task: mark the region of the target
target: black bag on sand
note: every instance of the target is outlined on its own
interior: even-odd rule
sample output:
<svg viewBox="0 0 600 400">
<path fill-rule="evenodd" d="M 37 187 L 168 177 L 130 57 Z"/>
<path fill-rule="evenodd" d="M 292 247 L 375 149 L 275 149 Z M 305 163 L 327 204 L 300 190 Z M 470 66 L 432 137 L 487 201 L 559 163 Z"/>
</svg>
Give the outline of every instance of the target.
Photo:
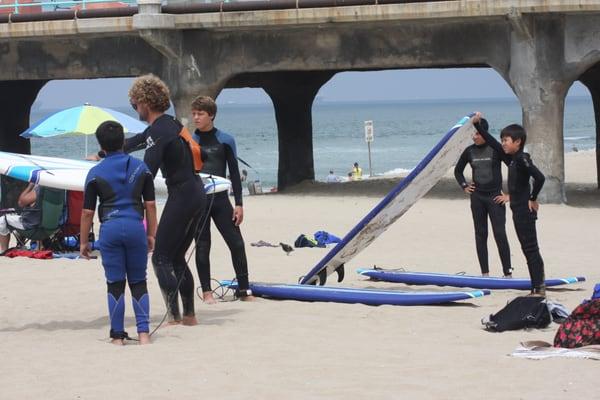
<svg viewBox="0 0 600 400">
<path fill-rule="evenodd" d="M 489 316 L 489 319 L 482 319 L 482 323 L 487 331 L 500 332 L 508 330 L 518 330 L 528 328 L 545 328 L 551 323 L 552 317 L 546 303 L 546 299 L 542 297 L 532 296 L 524 296 L 515 298 L 511 301 L 502 309 L 495 314 Z"/>
</svg>

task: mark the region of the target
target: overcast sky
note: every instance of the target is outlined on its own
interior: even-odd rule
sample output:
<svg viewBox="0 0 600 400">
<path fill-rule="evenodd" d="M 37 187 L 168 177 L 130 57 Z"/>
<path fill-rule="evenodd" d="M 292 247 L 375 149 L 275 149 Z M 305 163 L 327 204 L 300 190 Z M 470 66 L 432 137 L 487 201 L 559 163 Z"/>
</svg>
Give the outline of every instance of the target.
<svg viewBox="0 0 600 400">
<path fill-rule="evenodd" d="M 461 99 L 497 98 L 515 97 L 512 91 L 496 72 L 490 69 L 435 69 L 399 70 L 364 72 L 345 72 L 336 74 L 320 91 L 318 95 L 323 101 L 383 101 L 406 100 Z M 123 106 L 128 104 L 127 92 L 132 78 L 111 79 L 50 81 L 41 91 L 37 100 L 42 108 L 65 108 L 86 103 L 110 107 Z M 229 89 L 222 91 L 217 100 L 220 103 L 268 103 L 269 99 L 262 89 Z M 589 96 L 587 89 L 577 81 L 571 88 L 568 96 Z"/>
</svg>

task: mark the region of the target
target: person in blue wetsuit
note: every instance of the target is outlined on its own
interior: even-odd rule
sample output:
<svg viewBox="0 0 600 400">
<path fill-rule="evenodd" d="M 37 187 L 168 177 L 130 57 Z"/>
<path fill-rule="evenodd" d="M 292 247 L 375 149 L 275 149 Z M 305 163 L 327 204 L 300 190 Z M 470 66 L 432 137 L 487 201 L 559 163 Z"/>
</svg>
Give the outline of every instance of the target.
<svg viewBox="0 0 600 400">
<path fill-rule="evenodd" d="M 504 277 L 508 278 L 512 277 L 512 270 L 510 256 L 510 250 L 505 228 L 506 220 L 506 212 L 505 205 L 495 202 L 494 198 L 501 194 L 502 188 L 501 155 L 488 144 L 476 130 L 472 137 L 474 143 L 465 149 L 455 167 L 454 174 L 457 181 L 465 193 L 469 195 L 475 233 L 476 249 L 482 275 L 489 276 L 489 268 L 487 242 L 488 236 L 488 216 L 491 223 L 493 232 L 503 268 Z M 464 176 L 464 169 L 468 163 L 472 170 L 472 182 L 468 184 Z M 483 129 L 488 130 L 488 124 L 485 119 L 481 119 L 480 124 Z"/>
<path fill-rule="evenodd" d="M 214 121 L 217 111 L 217 105 L 211 97 L 201 96 L 194 100 L 191 106 L 193 119 L 197 129 L 192 136 L 194 140 L 200 144 L 203 150 L 208 155 L 201 172 L 223 177 L 228 169 L 234 195 L 235 207 L 232 207 L 226 191 L 208 195 L 207 203 L 210 208 L 210 216 L 224 239 L 231 253 L 232 261 L 239 287 L 236 292 L 237 297 L 243 300 L 250 300 L 254 298 L 249 288 L 249 284 L 247 260 L 244 243 L 239 226 L 243 220 L 242 185 L 237 161 L 236 146 L 233 136 L 214 127 Z M 210 258 L 211 238 L 210 223 L 206 223 L 198 234 L 196 240 L 196 264 L 203 294 L 203 300 L 210 304 L 215 303 L 211 288 Z"/>
<path fill-rule="evenodd" d="M 124 149 L 126 153 L 145 148 L 144 161 L 154 177 L 160 169 L 165 180 L 168 191 L 168 196 L 159 221 L 154 251 L 152 255 L 152 262 L 167 309 L 169 324 L 197 325 L 194 306 L 194 282 L 185 257 L 185 253 L 191 244 L 204 209 L 206 198 L 204 186 L 200 177 L 195 172 L 196 159 L 188 144 L 180 135 L 183 125 L 173 117 L 165 113 L 170 106 L 170 95 L 168 87 L 155 75 L 144 75 L 135 79 L 129 91 L 130 103 L 141 119 L 149 124 L 148 128 L 142 133 L 126 139 Z M 179 306 L 179 295 L 183 308 L 183 314 Z"/>
<path fill-rule="evenodd" d="M 480 123 L 482 113 L 476 113 L 473 119 L 473 123 L 486 142 L 500 154 L 503 160 L 508 166 L 508 194 L 503 194 L 496 196 L 495 201 L 502 204 L 509 202 L 513 217 L 514 227 L 528 266 L 532 286 L 531 295 L 545 296 L 545 280 L 544 263 L 539 250 L 536 227 L 537 214 L 539 207 L 537 197 L 541 190 L 545 181 L 545 177 L 533 163 L 529 154 L 524 151 L 526 139 L 526 131 L 521 125 L 515 124 L 509 125 L 502 129 L 501 136 L 502 143 L 498 142 Z M 533 184 L 529 183 L 533 178 Z"/>
<path fill-rule="evenodd" d="M 100 223 L 100 250 L 107 283 L 108 306 L 111 326 L 110 335 L 114 344 L 123 344 L 123 340 L 128 337 L 124 329 L 125 302 L 124 297 L 126 282 L 129 283 L 140 344 L 149 344 L 149 298 L 146 283 L 146 277 L 148 252 L 153 250 L 157 223 L 153 176 L 143 162 L 122 152 L 124 141 L 123 127 L 115 121 L 106 121 L 97 128 L 96 137 L 107 157 L 89 171 L 85 183 L 84 204 L 82 212 L 80 253 L 85 258 L 89 258 L 90 247 L 88 237 L 96 207 L 96 200 L 100 199 L 98 210 Z M 142 222 L 145 214 L 147 222 L 147 232 Z"/>
</svg>

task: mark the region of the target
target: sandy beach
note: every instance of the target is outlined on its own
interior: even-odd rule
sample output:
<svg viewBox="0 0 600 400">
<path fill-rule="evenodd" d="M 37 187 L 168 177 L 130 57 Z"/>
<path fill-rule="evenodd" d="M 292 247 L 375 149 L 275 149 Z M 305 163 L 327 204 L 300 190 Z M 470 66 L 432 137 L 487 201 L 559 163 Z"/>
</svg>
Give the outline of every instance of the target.
<svg viewBox="0 0 600 400">
<path fill-rule="evenodd" d="M 451 399 L 473 396 L 491 399 L 531 399 L 598 398 L 597 380 L 600 364 L 592 360 L 572 359 L 524 360 L 507 356 L 524 340 L 552 341 L 558 325 L 541 330 L 490 333 L 483 330 L 480 319 L 498 311 L 510 300 L 524 292 L 495 290 L 488 297 L 438 306 L 371 306 L 258 299 L 254 302 L 223 302 L 210 306 L 197 299 L 198 327 L 179 326 L 160 328 L 151 346 L 110 346 L 104 276 L 100 261 L 10 259 L 2 257 L 0 261 L 0 360 L 0 399 L 104 399 L 108 398 L 147 399 L 247 398 L 252 399 Z M 302 185 L 285 193 L 245 197 L 244 233 L 252 281 L 294 283 L 325 255 L 328 249 L 297 249 L 288 256 L 279 248 L 253 247 L 249 243 L 260 241 L 293 243 L 298 234 L 325 230 L 341 237 L 380 200 L 392 183 L 383 180 L 378 183 Z M 431 272 L 479 274 L 469 202 L 450 177 L 446 179 L 346 267 L 346 280 L 340 285 L 333 279 L 327 284 L 363 288 L 387 288 L 410 291 L 427 290 L 441 291 L 453 288 L 417 287 L 368 281 L 354 273 L 355 268 L 374 266 Z M 548 291 L 548 298 L 572 309 L 591 295 L 594 284 L 600 281 L 598 231 L 600 223 L 600 196 L 595 184 L 596 170 L 593 151 L 566 154 L 567 205 L 542 205 L 539 213 L 538 234 L 547 277 L 586 276 L 587 282 Z M 229 253 L 219 235 L 213 229 L 212 274 L 217 280 L 234 278 Z M 529 277 L 508 211 L 507 225 L 515 277 Z M 152 267 L 148 269 L 153 327 L 162 319 L 165 308 Z M 488 239 L 491 274 L 501 276 L 501 267 L 493 238 Z M 126 326 L 132 337 L 136 331 L 128 292 Z M 197 280 L 193 256 L 190 265 Z"/>
</svg>

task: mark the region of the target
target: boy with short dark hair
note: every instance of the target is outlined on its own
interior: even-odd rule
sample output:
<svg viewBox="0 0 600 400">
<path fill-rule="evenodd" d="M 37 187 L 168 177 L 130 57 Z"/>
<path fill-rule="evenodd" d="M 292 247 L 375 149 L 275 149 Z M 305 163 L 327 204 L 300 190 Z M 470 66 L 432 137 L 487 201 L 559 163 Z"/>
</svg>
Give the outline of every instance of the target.
<svg viewBox="0 0 600 400">
<path fill-rule="evenodd" d="M 107 283 L 108 306 L 111 326 L 110 335 L 113 344 L 123 345 L 128 336 L 124 329 L 124 315 L 125 307 L 124 296 L 126 281 L 129 283 L 140 344 L 149 344 L 149 298 L 146 284 L 147 256 L 148 252 L 153 250 L 157 226 L 156 210 L 153 177 L 148 168 L 142 161 L 123 153 L 124 138 L 123 127 L 115 121 L 106 121 L 97 128 L 96 137 L 106 156 L 104 160 L 90 170 L 86 178 L 84 200 L 81 222 L 81 236 L 80 252 L 83 257 L 89 258 L 89 244 L 87 239 L 94 215 L 97 198 L 101 199 L 98 208 L 100 223 L 100 250 Z M 144 210 L 147 223 L 147 232 L 143 226 Z"/>
<path fill-rule="evenodd" d="M 513 217 L 514 226 L 523 252 L 527 261 L 532 287 L 531 294 L 545 296 L 544 271 L 544 263 L 539 250 L 536 228 L 537 212 L 539 208 L 537 197 L 544 184 L 545 177 L 533 163 L 529 154 L 524 152 L 524 148 L 526 140 L 526 132 L 524 128 L 516 123 L 505 127 L 501 132 L 502 145 L 480 125 L 481 113 L 477 113 L 473 118 L 473 123 L 486 142 L 500 153 L 504 161 L 508 166 L 508 189 L 509 193 L 497 196 L 494 201 L 503 204 L 509 201 Z M 530 185 L 530 178 L 533 178 L 533 186 Z"/>
</svg>

